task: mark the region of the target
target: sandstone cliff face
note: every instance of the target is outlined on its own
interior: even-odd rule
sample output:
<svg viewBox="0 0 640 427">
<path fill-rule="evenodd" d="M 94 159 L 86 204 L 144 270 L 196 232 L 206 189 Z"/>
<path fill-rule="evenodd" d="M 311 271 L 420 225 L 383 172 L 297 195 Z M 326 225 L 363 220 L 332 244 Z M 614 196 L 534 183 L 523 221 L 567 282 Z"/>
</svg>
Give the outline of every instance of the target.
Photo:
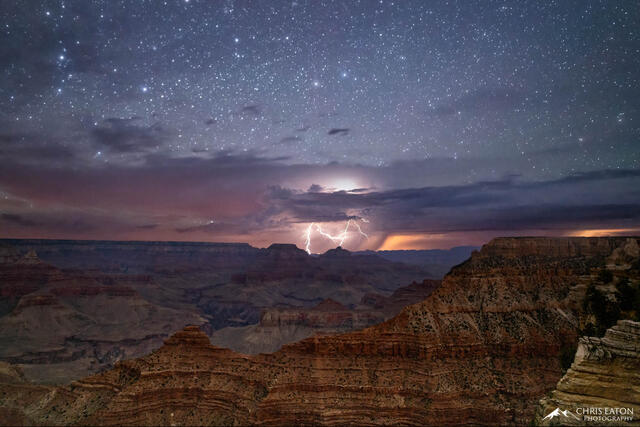
<svg viewBox="0 0 640 427">
<path fill-rule="evenodd" d="M 482 424 L 497 425 L 530 423 L 539 398 L 554 388 L 562 375 L 560 356 L 563 347 L 576 342 L 581 303 L 587 283 L 603 267 L 606 257 L 629 240 L 624 238 L 582 238 L 560 239 L 528 238 L 524 239 L 496 239 L 474 254 L 469 261 L 455 268 L 425 301 L 408 307 L 393 319 L 365 330 L 334 336 L 313 337 L 284 347 L 276 353 L 247 356 L 211 346 L 205 335 L 192 326 L 168 339 L 163 347 L 143 358 L 118 363 L 114 369 L 64 387 L 43 389 L 13 384 L 0 386 L 0 407 L 7 411 L 20 411 L 27 419 L 50 424 L 98 424 L 109 425 L 178 424 L 341 425 L 346 424 L 373 425 L 390 424 L 435 425 Z"/>
<path fill-rule="evenodd" d="M 608 330 L 603 338 L 587 337 L 580 338 L 578 349 L 571 367 L 558 383 L 551 395 L 542 399 L 536 413 L 535 424 L 540 425 L 583 425 L 588 424 L 631 425 L 640 425 L 640 323 L 621 319 L 617 324 Z M 632 421 L 612 418 L 613 414 L 604 414 L 605 408 L 625 408 L 621 416 L 630 416 Z M 601 408 L 600 414 L 606 418 L 594 420 L 584 417 L 585 413 L 590 416 L 597 417 L 599 411 L 589 412 L 585 408 Z M 562 411 L 568 411 L 576 416 L 560 414 L 556 417 L 547 417 L 558 408 Z"/>
</svg>

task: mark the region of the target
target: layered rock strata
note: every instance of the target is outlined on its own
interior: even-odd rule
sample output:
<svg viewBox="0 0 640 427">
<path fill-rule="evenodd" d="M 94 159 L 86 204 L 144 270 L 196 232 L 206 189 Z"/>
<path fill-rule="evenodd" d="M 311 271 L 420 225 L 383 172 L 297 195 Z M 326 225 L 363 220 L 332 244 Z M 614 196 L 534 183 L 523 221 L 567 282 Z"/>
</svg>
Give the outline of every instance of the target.
<svg viewBox="0 0 640 427">
<path fill-rule="evenodd" d="M 341 249 L 318 256 L 312 256 L 290 244 L 276 244 L 262 250 L 245 244 L 34 240 L 0 240 L 0 360 L 21 366 L 27 378 L 38 382 L 62 384 L 108 368 L 116 361 L 148 354 L 162 345 L 164 339 L 189 324 L 199 324 L 208 333 L 225 328 L 254 328 L 263 312 L 275 307 L 286 307 L 303 312 L 329 297 L 352 308 L 366 295 L 374 293 L 385 298 L 402 285 L 426 276 L 424 270 L 385 260 L 372 254 L 356 255 Z M 292 328 L 275 338 L 262 334 L 259 351 L 274 351 L 282 345 L 311 335 L 319 327 Z M 341 332 L 370 325 L 384 319 L 377 317 L 353 326 L 329 329 L 325 332 Z M 233 347 L 243 351 L 257 348 L 253 345 L 249 348 Z"/>
<path fill-rule="evenodd" d="M 535 420 L 536 425 L 585 425 L 589 424 L 612 425 L 640 425 L 640 323 L 621 319 L 616 325 L 608 329 L 603 338 L 589 337 L 580 338 L 574 362 L 571 367 L 558 383 L 556 388 L 551 394 L 540 401 Z"/>
<path fill-rule="evenodd" d="M 408 307 L 393 319 L 361 331 L 334 336 L 313 337 L 284 347 L 276 353 L 248 356 L 212 346 L 204 333 L 191 326 L 167 340 L 164 346 L 144 358 L 116 363 L 116 368 L 64 387 L 44 389 L 11 384 L 0 386 L 0 406 L 6 411 L 18 411 L 33 422 L 52 424 L 146 425 L 152 424 L 363 425 L 392 425 L 527 424 L 531 421 L 539 398 L 554 389 L 562 375 L 561 350 L 576 343 L 581 304 L 587 283 L 604 268 L 606 258 L 619 246 L 629 243 L 627 238 L 512 238 L 494 240 L 472 255 L 471 259 L 454 269 L 425 301 Z"/>
</svg>

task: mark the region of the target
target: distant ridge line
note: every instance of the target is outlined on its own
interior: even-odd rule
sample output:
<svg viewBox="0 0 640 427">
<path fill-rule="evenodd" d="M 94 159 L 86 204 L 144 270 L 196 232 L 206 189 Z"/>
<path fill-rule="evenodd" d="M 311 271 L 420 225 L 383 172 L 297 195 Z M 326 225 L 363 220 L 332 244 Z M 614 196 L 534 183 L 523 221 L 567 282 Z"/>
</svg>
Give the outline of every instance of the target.
<svg viewBox="0 0 640 427">
<path fill-rule="evenodd" d="M 42 245 L 51 244 L 70 244 L 85 245 L 94 244 L 141 245 L 156 246 L 169 244 L 179 246 L 225 246 L 248 247 L 259 249 L 245 242 L 203 242 L 181 241 L 167 241 L 123 240 L 102 240 L 68 239 L 35 239 L 27 238 L 23 239 L 19 238 L 0 238 L 0 243 L 16 244 L 20 243 L 25 244 L 38 244 Z"/>
</svg>

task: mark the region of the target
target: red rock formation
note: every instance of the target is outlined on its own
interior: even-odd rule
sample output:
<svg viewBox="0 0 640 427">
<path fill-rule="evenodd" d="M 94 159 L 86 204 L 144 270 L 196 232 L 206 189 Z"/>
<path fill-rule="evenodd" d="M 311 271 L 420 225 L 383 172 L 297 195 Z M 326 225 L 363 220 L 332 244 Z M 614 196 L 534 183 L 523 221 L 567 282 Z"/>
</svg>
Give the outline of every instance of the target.
<svg viewBox="0 0 640 427">
<path fill-rule="evenodd" d="M 205 335 L 192 326 L 168 339 L 163 347 L 146 357 L 118 363 L 114 369 L 67 386 L 46 391 L 8 384 L 0 387 L 0 407 L 15 412 L 25 400 L 22 412 L 29 419 L 50 424 L 99 424 L 103 425 L 196 424 L 322 425 L 371 424 L 456 425 L 460 424 L 519 425 L 530 423 L 538 400 L 555 386 L 562 373 L 559 354 L 562 348 L 575 342 L 585 283 L 603 267 L 605 258 L 627 240 L 623 238 L 524 239 L 495 239 L 464 264 L 454 269 L 425 301 L 408 307 L 393 319 L 362 331 L 333 336 L 314 337 L 286 346 L 276 353 L 246 356 L 211 346 Z"/>
</svg>

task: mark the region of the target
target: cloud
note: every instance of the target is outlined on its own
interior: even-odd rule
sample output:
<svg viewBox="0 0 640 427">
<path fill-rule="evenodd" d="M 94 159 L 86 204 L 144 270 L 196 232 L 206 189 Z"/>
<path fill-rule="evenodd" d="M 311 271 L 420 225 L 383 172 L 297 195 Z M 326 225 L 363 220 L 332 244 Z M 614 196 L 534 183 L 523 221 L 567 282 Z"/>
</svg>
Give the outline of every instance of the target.
<svg viewBox="0 0 640 427">
<path fill-rule="evenodd" d="M 42 163 L 44 160 L 50 164 L 68 163 L 76 160 L 76 151 L 64 144 L 62 140 L 54 136 L 41 135 L 33 133 L 13 132 L 7 131 L 4 133 L 0 134 L 0 166 L 4 163 Z"/>
<path fill-rule="evenodd" d="M 640 224 L 640 170 L 605 170 L 572 175 L 554 180 L 534 182 L 521 181 L 513 176 L 495 181 L 482 181 L 465 185 L 430 187 L 361 193 L 278 192 L 270 194 L 283 211 L 289 212 L 293 220 L 301 222 L 340 220 L 356 213 L 371 218 L 381 232 L 430 232 L 435 233 L 460 231 L 549 229 L 553 230 L 611 226 L 615 228 Z"/>
<path fill-rule="evenodd" d="M 0 215 L 0 221 L 13 224 L 24 227 L 31 227 L 36 225 L 37 223 L 29 219 L 27 219 L 22 216 L 17 214 L 12 214 L 4 213 Z"/>
<path fill-rule="evenodd" d="M 106 119 L 102 125 L 95 128 L 90 131 L 90 135 L 96 143 L 113 151 L 121 153 L 130 153 L 147 151 L 162 146 L 169 140 L 173 133 L 159 123 L 148 126 L 138 124 L 139 118 L 135 117 L 126 119 L 120 118 L 112 118 Z"/>
<path fill-rule="evenodd" d="M 239 112 L 240 115 L 245 115 L 257 117 L 261 115 L 262 111 L 261 110 L 260 105 L 254 104 L 250 104 L 252 105 L 247 105 L 242 107 Z"/>
<path fill-rule="evenodd" d="M 336 135 L 340 136 L 341 135 L 345 135 L 349 134 L 350 130 L 349 128 L 333 128 L 328 131 L 328 135 Z"/>
<path fill-rule="evenodd" d="M 0 160 L 0 189 L 23 201 L 18 204 L 0 199 L 0 218 L 5 235 L 30 233 L 45 236 L 105 237 L 110 238 L 197 239 L 256 242 L 281 241 L 298 242 L 304 227 L 308 222 L 339 223 L 358 217 L 368 218 L 367 233 L 380 236 L 402 233 L 461 233 L 484 231 L 498 234 L 520 230 L 574 230 L 580 228 L 629 228 L 640 226 L 640 170 L 597 170 L 541 181 L 533 181 L 517 175 L 444 185 L 452 165 L 441 159 L 394 163 L 384 167 L 337 164 L 291 164 L 287 157 L 266 158 L 253 153 L 220 152 L 212 155 L 174 158 L 157 153 L 144 154 L 140 163 L 84 165 L 80 162 L 73 168 L 11 163 Z M 341 177 L 358 183 L 358 191 L 329 191 L 334 180 Z M 407 188 L 406 182 L 434 184 Z M 0 138 L 0 145 L 13 142 L 13 138 Z"/>
<path fill-rule="evenodd" d="M 100 226 L 104 224 L 111 226 L 115 223 L 112 218 L 101 218 L 100 220 L 94 215 L 80 215 L 57 212 L 43 212 L 29 211 L 18 214 L 12 213 L 4 213 L 0 215 L 0 223 L 5 232 L 14 232 L 18 233 L 31 232 L 36 232 L 47 233 L 52 231 L 63 234 L 86 233 L 98 230 Z"/>
</svg>

